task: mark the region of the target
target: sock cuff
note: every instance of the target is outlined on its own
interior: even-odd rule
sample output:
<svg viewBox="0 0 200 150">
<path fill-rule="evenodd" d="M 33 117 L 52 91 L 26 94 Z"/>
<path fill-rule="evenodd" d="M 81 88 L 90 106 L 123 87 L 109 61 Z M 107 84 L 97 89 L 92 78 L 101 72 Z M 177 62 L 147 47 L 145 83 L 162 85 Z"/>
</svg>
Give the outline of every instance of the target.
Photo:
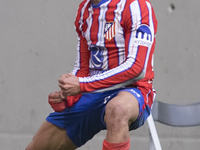
<svg viewBox="0 0 200 150">
<path fill-rule="evenodd" d="M 129 150 L 130 148 L 130 137 L 127 141 L 120 143 L 109 143 L 108 141 L 104 140 L 103 143 L 103 150 Z"/>
</svg>

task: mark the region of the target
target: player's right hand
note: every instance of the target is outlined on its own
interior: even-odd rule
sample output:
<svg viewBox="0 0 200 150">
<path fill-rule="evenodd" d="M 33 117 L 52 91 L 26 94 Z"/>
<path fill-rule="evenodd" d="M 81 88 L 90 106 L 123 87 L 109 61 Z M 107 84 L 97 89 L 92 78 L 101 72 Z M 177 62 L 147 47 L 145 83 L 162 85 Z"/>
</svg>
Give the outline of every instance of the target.
<svg viewBox="0 0 200 150">
<path fill-rule="evenodd" d="M 67 106 L 66 99 L 65 101 L 63 94 L 62 96 L 60 92 L 54 92 L 50 94 L 49 93 L 48 100 L 48 101 L 51 106 L 54 110 L 54 111 L 58 112 L 62 112 Z"/>
</svg>

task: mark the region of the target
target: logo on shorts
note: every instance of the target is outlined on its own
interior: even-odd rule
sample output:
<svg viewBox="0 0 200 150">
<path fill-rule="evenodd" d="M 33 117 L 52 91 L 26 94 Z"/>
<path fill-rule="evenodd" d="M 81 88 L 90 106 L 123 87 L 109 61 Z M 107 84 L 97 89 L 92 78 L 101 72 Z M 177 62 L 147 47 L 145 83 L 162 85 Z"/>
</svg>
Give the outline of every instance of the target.
<svg viewBox="0 0 200 150">
<path fill-rule="evenodd" d="M 135 43 L 136 45 L 140 45 L 148 47 L 152 45 L 153 40 L 153 36 L 150 28 L 149 27 L 149 26 L 142 24 L 144 25 L 139 26 L 136 32 L 136 38 Z"/>
<path fill-rule="evenodd" d="M 113 21 L 111 22 L 106 22 L 104 29 L 104 36 L 107 40 L 111 41 L 110 40 L 115 37 L 116 32 L 115 31 L 115 22 Z"/>
<path fill-rule="evenodd" d="M 108 96 L 104 98 L 104 104 L 106 104 L 110 98 L 112 96 Z"/>
</svg>

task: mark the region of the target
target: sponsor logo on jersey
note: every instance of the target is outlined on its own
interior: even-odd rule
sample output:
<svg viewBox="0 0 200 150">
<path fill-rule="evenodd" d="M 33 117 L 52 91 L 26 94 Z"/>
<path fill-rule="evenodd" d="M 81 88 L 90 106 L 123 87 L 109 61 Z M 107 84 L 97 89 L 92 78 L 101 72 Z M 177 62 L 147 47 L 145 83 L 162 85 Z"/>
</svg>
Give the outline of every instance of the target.
<svg viewBox="0 0 200 150">
<path fill-rule="evenodd" d="M 148 47 L 152 45 L 153 40 L 153 36 L 151 31 L 149 27 L 149 26 L 142 24 L 144 25 L 140 25 L 137 30 L 136 33 L 136 38 L 135 43 L 136 45 L 140 45 Z"/>
<path fill-rule="evenodd" d="M 98 46 L 93 45 L 90 47 L 91 55 L 91 62 L 94 66 L 94 67 L 98 69 L 102 68 L 103 62 L 103 53 L 102 55 L 103 51 L 103 48 L 102 47 L 98 47 Z"/>
<path fill-rule="evenodd" d="M 112 22 L 106 22 L 104 29 L 104 37 L 108 40 L 110 41 L 113 37 L 114 38 L 116 33 L 115 32 L 115 22 L 114 21 Z"/>
</svg>

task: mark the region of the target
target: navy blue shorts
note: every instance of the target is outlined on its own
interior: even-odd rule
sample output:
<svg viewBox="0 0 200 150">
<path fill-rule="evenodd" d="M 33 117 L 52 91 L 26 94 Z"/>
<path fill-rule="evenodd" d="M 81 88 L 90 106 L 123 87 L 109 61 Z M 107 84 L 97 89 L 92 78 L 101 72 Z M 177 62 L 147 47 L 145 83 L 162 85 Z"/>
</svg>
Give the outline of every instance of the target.
<svg viewBox="0 0 200 150">
<path fill-rule="evenodd" d="M 104 121 L 105 107 L 107 103 L 121 91 L 125 91 L 129 92 L 136 97 L 139 103 L 140 111 L 139 115 L 136 121 L 129 126 L 130 130 L 133 130 L 138 128 L 143 125 L 150 113 L 150 109 L 149 106 L 144 107 L 144 98 L 139 89 L 135 88 L 126 88 L 124 89 L 120 89 L 99 93 L 85 93 L 73 107 L 67 108 L 62 112 L 61 113 L 55 112 L 52 113 L 45 119 L 49 122 L 59 127 L 64 128 L 65 128 L 68 136 L 77 147 L 79 147 L 83 145 L 89 140 L 96 134 L 102 130 L 106 129 L 106 125 Z"/>
</svg>

